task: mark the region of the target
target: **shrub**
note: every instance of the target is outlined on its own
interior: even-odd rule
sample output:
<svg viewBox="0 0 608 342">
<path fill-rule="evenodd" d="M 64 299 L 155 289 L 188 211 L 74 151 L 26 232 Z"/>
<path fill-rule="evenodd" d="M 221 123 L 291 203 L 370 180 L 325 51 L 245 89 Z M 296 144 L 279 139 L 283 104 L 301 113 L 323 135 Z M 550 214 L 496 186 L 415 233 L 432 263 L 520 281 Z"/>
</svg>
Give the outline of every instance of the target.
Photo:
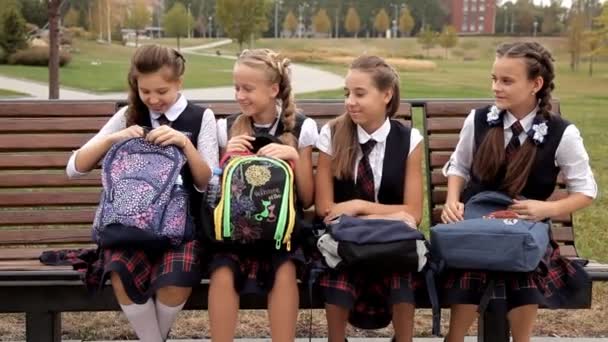
<svg viewBox="0 0 608 342">
<path fill-rule="evenodd" d="M 47 66 L 49 62 L 49 48 L 43 47 L 34 47 L 19 51 L 9 56 L 8 60 L 9 64 L 14 64 L 36 66 Z M 60 66 L 64 66 L 68 64 L 71 60 L 71 55 L 66 51 L 60 51 Z"/>
</svg>

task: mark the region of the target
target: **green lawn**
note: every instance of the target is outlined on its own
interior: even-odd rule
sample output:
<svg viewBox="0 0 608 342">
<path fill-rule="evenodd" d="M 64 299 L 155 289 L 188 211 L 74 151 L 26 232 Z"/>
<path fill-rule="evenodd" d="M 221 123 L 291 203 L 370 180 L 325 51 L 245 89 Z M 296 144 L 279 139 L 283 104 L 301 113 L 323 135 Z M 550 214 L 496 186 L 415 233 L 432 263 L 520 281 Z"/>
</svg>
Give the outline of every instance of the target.
<svg viewBox="0 0 608 342">
<path fill-rule="evenodd" d="M 126 79 L 131 57 L 134 52 L 134 48 L 117 45 L 108 46 L 91 41 L 78 40 L 74 47 L 78 52 L 73 52 L 71 63 L 60 69 L 60 81 L 62 86 L 78 88 L 95 92 L 114 92 L 126 90 L 127 84 Z M 186 66 L 185 87 L 190 88 L 198 88 L 230 85 L 232 81 L 232 67 L 234 62 L 230 60 L 194 55 L 186 55 L 187 62 Z M 12 77 L 28 79 L 43 82 L 48 82 L 48 67 L 19 66 L 11 65 L 0 65 L 0 74 Z"/>
<path fill-rule="evenodd" d="M 19 96 L 28 96 L 28 94 L 23 93 L 5 89 L 0 89 L 0 98 L 21 97 Z"/>
</svg>

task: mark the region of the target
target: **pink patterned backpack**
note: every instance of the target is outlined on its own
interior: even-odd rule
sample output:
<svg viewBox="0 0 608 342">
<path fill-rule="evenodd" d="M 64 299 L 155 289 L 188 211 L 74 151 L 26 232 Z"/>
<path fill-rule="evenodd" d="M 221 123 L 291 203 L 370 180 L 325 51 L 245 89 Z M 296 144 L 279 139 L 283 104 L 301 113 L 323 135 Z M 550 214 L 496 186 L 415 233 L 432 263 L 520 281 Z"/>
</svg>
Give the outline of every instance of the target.
<svg viewBox="0 0 608 342">
<path fill-rule="evenodd" d="M 148 142 L 141 138 L 133 138 L 115 144 L 104 157 L 102 168 L 102 181 L 103 189 L 93 225 L 93 240 L 101 247 L 113 247 L 151 249 L 161 249 L 179 245 L 187 239 L 191 239 L 193 234 L 192 222 L 189 213 L 189 200 L 188 193 L 181 184 L 175 184 L 186 161 L 185 156 L 179 148 L 172 146 L 162 147 Z"/>
</svg>

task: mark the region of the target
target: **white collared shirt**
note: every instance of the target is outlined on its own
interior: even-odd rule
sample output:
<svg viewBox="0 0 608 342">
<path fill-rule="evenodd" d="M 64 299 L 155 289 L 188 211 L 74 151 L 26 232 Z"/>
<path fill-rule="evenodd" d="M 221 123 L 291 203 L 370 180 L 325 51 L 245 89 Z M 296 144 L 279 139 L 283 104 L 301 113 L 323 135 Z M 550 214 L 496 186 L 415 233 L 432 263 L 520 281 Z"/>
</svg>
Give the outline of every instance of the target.
<svg viewBox="0 0 608 342">
<path fill-rule="evenodd" d="M 390 119 L 386 119 L 382 126 L 371 134 L 367 133 L 363 128 L 357 125 L 357 130 L 358 140 L 361 145 L 373 138 L 377 142 L 368 156 L 374 179 L 374 189 L 376 202 L 381 183 L 387 138 L 391 128 Z M 325 124 L 321 130 L 317 144 L 317 148 L 321 151 L 331 156 L 333 152 L 331 137 L 331 129 L 329 124 Z M 423 138 L 417 129 L 412 127 L 410 137 L 410 147 L 409 152 L 410 154 L 423 139 Z M 356 182 L 357 176 L 358 164 L 363 157 L 361 149 L 359 147 L 354 169 L 354 178 Z"/>
<path fill-rule="evenodd" d="M 298 141 L 298 149 L 302 149 L 316 144 L 319 136 L 318 128 L 316 123 L 317 122 L 310 118 L 306 118 L 304 121 L 300 130 L 300 135 Z M 223 118 L 217 121 L 217 131 L 218 143 L 220 148 L 225 148 L 228 141 L 228 135 L 227 120 Z M 269 134 L 274 136 L 278 127 L 279 120 L 281 119 L 281 114 L 279 114 L 277 120 L 269 124 L 258 124 L 254 123 L 254 126 L 261 128 L 267 128 L 272 125 L 268 132 Z"/>
<path fill-rule="evenodd" d="M 219 157 L 216 128 L 216 123 L 214 114 L 211 109 L 206 109 L 203 115 L 199 134 L 197 140 L 197 149 L 202 157 L 211 169 L 219 166 Z M 120 131 L 126 128 L 126 115 L 127 105 L 118 110 L 100 130 L 97 134 L 86 143 L 83 147 L 116 132 Z M 170 121 L 174 121 L 178 118 L 188 105 L 188 101 L 181 93 L 179 98 L 164 114 Z M 76 169 L 75 164 L 75 157 L 79 150 L 75 150 L 70 157 L 66 167 L 66 172 L 69 178 L 73 178 L 85 175 L 89 172 L 81 172 Z M 158 119 L 162 113 L 149 112 L 150 117 L 153 128 L 159 127 Z M 202 192 L 203 189 L 196 189 Z"/>
<path fill-rule="evenodd" d="M 597 196 L 597 186 L 589 162 L 589 158 L 579 131 L 575 125 L 570 124 L 565 130 L 556 151 L 555 158 L 555 164 L 561 171 L 564 176 L 568 191 L 572 193 L 581 193 L 593 199 Z M 475 141 L 474 135 L 475 129 L 474 124 L 475 110 L 472 110 L 465 120 L 463 127 L 460 133 L 459 141 L 454 152 L 444 167 L 443 172 L 445 176 L 457 175 L 463 178 L 468 182 L 470 178 L 470 170 L 472 166 Z M 503 118 L 504 136 L 504 143 L 506 148 L 513 134 L 510 127 L 518 119 L 508 111 Z M 532 126 L 538 108 L 536 108 L 520 120 L 523 130 L 519 137 L 522 144 L 528 137 L 526 133 Z"/>
</svg>

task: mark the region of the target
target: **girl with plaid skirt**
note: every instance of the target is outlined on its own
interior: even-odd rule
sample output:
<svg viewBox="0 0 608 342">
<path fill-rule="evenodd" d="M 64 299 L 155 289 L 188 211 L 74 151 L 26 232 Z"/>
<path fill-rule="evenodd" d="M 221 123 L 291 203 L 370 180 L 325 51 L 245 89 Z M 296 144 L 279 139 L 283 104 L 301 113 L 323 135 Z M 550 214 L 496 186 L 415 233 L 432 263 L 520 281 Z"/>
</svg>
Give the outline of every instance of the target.
<svg viewBox="0 0 608 342">
<path fill-rule="evenodd" d="M 495 105 L 473 110 L 465 120 L 458 144 L 443 172 L 448 178 L 448 192 L 442 215 L 443 222 L 448 223 L 463 220 L 464 202 L 477 193 L 488 190 L 505 192 L 514 198 L 514 204 L 509 208 L 524 220 L 540 220 L 570 214 L 591 204 L 598 191 L 579 131 L 575 126 L 550 111 L 551 92 L 554 88 L 554 68 L 552 55 L 541 44 L 530 42 L 505 43 L 497 48 L 492 73 L 492 87 L 495 97 Z M 568 300 L 586 280 L 586 275 L 580 266 L 560 256 L 558 245 L 552 240 L 540 268 L 530 273 L 510 274 L 497 279 L 493 297 L 506 300 L 512 335 L 515 342 L 530 341 L 539 305 L 556 306 Z M 470 326 L 477 316 L 477 308 L 488 280 L 488 273 L 463 270 L 448 270 L 443 287 L 443 303 L 451 306 L 450 325 L 447 342 L 462 342 Z M 547 201 L 555 188 L 557 177 L 562 172 L 568 191 L 567 197 L 557 200 Z"/>
<path fill-rule="evenodd" d="M 182 149 L 188 161 L 177 180 L 190 192 L 191 212 L 200 204 L 199 190 L 206 188 L 213 167 L 218 166 L 218 152 L 215 117 L 211 110 L 201 108 L 187 101 L 181 91 L 185 66 L 184 56 L 172 49 L 154 45 L 139 47 L 134 55 L 128 77 L 129 85 L 129 104 L 115 114 L 94 137 L 72 155 L 67 166 L 67 173 L 71 178 L 83 175 L 94 169 L 113 144 L 129 138 L 142 137 L 153 143 L 161 145 L 175 145 Z M 100 250 L 98 263 L 101 275 L 100 285 L 104 285 L 106 277 L 110 278 L 117 300 L 140 340 L 148 342 L 158 342 L 165 341 L 172 325 L 191 292 L 191 288 L 200 282 L 202 269 L 200 260 L 201 248 L 199 240 L 184 241 L 180 246 L 162 252 L 133 249 L 106 249 Z M 148 134 L 144 134 L 144 127 L 152 128 Z M 97 272 L 90 272 L 91 279 Z M 190 132 L 190 137 L 181 132 Z"/>
<path fill-rule="evenodd" d="M 269 134 L 278 138 L 283 144 L 272 143 L 260 148 L 257 154 L 290 161 L 294 166 L 295 182 L 299 209 L 310 207 L 313 202 L 313 190 L 312 149 L 319 135 L 315 121 L 297 112 L 291 86 L 290 61 L 268 49 L 244 50 L 237 60 L 233 72 L 236 99 L 241 109 L 240 113 L 218 120 L 218 141 L 223 153 L 237 153 L 253 149 L 254 134 Z M 299 300 L 297 275 L 304 257 L 295 240 L 291 251 L 227 249 L 218 245 L 210 261 L 210 286 L 208 298 L 212 341 L 224 342 L 233 341 L 238 315 L 240 294 L 267 295 L 271 335 L 273 341 L 294 341 L 295 337 Z"/>
<path fill-rule="evenodd" d="M 407 127 L 392 118 L 399 108 L 400 102 L 399 76 L 396 71 L 381 58 L 374 56 L 363 56 L 356 59 L 351 65 L 345 80 L 345 113 L 324 126 L 321 131 L 317 146 L 320 151 L 317 170 L 315 207 L 318 215 L 328 221 L 340 215 L 404 220 L 412 227 L 416 227 L 422 216 L 422 137 L 416 129 Z M 419 274 L 407 272 L 377 273 L 370 269 L 341 271 L 331 270 L 322 276 L 320 282 L 325 294 L 329 342 L 344 342 L 347 321 L 358 327 L 371 329 L 385 327 L 392 320 L 395 333 L 394 340 L 401 342 L 412 341 L 415 292 L 425 284 Z"/>
</svg>

